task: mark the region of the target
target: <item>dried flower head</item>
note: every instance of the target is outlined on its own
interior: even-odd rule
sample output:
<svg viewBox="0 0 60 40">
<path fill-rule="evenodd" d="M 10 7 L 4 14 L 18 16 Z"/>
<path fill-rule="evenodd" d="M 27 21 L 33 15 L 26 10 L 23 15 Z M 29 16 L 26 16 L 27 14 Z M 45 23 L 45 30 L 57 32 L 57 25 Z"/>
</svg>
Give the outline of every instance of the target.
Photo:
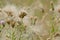
<svg viewBox="0 0 60 40">
<path fill-rule="evenodd" d="M 14 27 L 16 22 L 13 20 L 11 20 L 11 25 L 13 29 Z"/>
<path fill-rule="evenodd" d="M 11 21 L 12 20 L 8 19 L 6 21 L 9 25 Z"/>
<path fill-rule="evenodd" d="M 14 13 L 10 11 L 6 11 L 7 15 L 12 17 L 14 15 L 11 13 Z"/>
<path fill-rule="evenodd" d="M 13 5 L 7 5 L 3 8 L 1 9 L 6 13 L 7 13 L 8 16 L 14 16 L 12 15 L 16 16 L 17 14 L 16 15 L 17 11 L 17 10 L 15 6 Z"/>
<path fill-rule="evenodd" d="M 22 13 L 18 16 L 21 18 L 24 18 L 24 16 L 28 15 L 24 12 L 20 12 Z"/>
<path fill-rule="evenodd" d="M 8 15 L 9 17 L 9 15 L 12 16 L 13 16 L 12 12 L 9 12 Z"/>
</svg>

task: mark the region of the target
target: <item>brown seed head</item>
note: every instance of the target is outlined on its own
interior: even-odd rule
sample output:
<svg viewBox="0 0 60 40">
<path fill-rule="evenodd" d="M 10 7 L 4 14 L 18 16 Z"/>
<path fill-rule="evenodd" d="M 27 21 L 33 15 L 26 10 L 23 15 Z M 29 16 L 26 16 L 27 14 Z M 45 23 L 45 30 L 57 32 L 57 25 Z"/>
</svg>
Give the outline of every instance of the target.
<svg viewBox="0 0 60 40">
<path fill-rule="evenodd" d="M 13 29 L 14 27 L 16 22 L 15 21 L 11 21 L 11 25 Z"/>
<path fill-rule="evenodd" d="M 13 16 L 12 12 L 8 12 L 7 15 L 12 17 Z"/>
<path fill-rule="evenodd" d="M 24 16 L 28 15 L 24 12 L 20 12 L 22 13 L 18 16 L 21 18 L 24 18 Z"/>
<path fill-rule="evenodd" d="M 10 13 L 8 15 L 12 17 L 13 16 L 12 12 L 8 12 Z"/>
<path fill-rule="evenodd" d="M 8 19 L 6 21 L 9 25 L 11 21 L 12 20 Z"/>
<path fill-rule="evenodd" d="M 4 11 L 8 14 L 7 15 L 12 17 L 14 15 L 12 13 L 14 12 L 10 11 Z"/>
</svg>

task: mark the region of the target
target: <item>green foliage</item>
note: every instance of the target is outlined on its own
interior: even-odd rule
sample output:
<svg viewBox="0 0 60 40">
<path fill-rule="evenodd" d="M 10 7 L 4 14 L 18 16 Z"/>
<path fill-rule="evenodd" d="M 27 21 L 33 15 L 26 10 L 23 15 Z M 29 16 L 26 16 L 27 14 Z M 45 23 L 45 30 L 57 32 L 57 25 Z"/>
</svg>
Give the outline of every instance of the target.
<svg viewBox="0 0 60 40">
<path fill-rule="evenodd" d="M 15 33 L 13 31 L 12 36 L 12 40 L 16 40 Z"/>
</svg>

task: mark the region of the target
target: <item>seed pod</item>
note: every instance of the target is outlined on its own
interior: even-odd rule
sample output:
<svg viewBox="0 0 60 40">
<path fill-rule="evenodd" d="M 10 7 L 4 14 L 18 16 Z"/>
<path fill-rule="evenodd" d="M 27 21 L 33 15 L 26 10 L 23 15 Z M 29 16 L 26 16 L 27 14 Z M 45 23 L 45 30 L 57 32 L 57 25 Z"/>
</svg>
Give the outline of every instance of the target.
<svg viewBox="0 0 60 40">
<path fill-rule="evenodd" d="M 21 18 L 24 18 L 24 16 L 28 15 L 24 12 L 20 12 L 22 13 L 18 16 Z"/>
</svg>

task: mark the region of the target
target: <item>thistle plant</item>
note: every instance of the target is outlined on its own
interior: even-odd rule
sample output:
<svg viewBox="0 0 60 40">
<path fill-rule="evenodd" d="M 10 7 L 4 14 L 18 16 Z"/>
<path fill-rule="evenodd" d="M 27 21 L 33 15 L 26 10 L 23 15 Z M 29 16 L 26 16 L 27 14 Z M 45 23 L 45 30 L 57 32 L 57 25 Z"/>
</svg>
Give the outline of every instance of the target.
<svg viewBox="0 0 60 40">
<path fill-rule="evenodd" d="M 25 0 L 27 1 L 22 0 L 16 1 L 18 0 L 9 0 L 11 1 L 7 0 L 3 1 L 4 0 L 0 0 L 2 2 L 0 3 L 2 6 L 1 5 L 0 12 L 0 38 L 1 36 L 0 40 L 57 40 L 55 39 L 59 40 L 58 39 L 60 40 L 59 37 L 60 39 L 60 3 L 59 5 L 60 1 L 60 0 Z M 4 3 L 6 5 L 3 6 Z"/>
<path fill-rule="evenodd" d="M 2 20 L 0 22 L 0 33 L 1 31 L 5 26 L 5 22 Z"/>
</svg>

